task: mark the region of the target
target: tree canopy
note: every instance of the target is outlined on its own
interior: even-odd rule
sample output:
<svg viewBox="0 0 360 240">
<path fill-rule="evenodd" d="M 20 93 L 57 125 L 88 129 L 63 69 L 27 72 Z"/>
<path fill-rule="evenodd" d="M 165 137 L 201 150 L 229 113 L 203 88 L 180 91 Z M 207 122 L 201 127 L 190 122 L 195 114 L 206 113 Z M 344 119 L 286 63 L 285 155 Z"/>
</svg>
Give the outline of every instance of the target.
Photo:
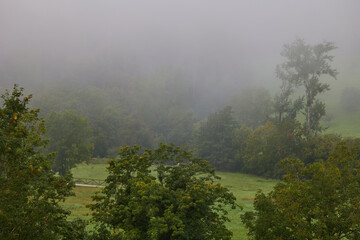
<svg viewBox="0 0 360 240">
<path fill-rule="evenodd" d="M 106 180 L 106 186 L 103 191 L 93 197 L 94 203 L 90 207 L 93 211 L 93 219 L 97 224 L 96 231 L 93 236 L 96 239 L 147 239 L 157 240 L 180 239 L 231 239 L 232 233 L 226 228 L 225 224 L 228 220 L 225 206 L 236 207 L 235 198 L 226 188 L 217 183 L 217 177 L 207 161 L 193 157 L 191 152 L 186 151 L 182 148 L 161 144 L 159 148 L 152 150 L 146 149 L 142 155 L 138 146 L 121 148 L 118 158 L 110 161 L 108 167 L 109 175 Z"/>
<path fill-rule="evenodd" d="M 23 96 L 23 89 L 19 88 L 15 85 L 12 92 L 7 91 L 1 96 L 2 102 L 0 109 L 0 223 L 0 239 L 14 240 L 21 239 L 80 239 L 83 235 L 83 225 L 79 222 L 70 222 L 65 219 L 70 213 L 62 209 L 59 203 L 64 201 L 65 197 L 72 195 L 71 189 L 74 185 L 69 176 L 55 176 L 51 170 L 51 163 L 53 159 L 53 155 L 44 155 L 39 151 L 48 143 L 40 137 L 45 133 L 44 122 L 38 116 L 39 110 L 31 110 L 28 106 L 31 96 Z"/>
<path fill-rule="evenodd" d="M 305 98 L 307 126 L 308 132 L 309 133 L 314 130 L 316 131 L 320 130 L 318 122 L 325 113 L 323 104 L 317 99 L 317 95 L 329 89 L 329 84 L 321 82 L 320 77 L 324 75 L 336 78 L 337 72 L 330 64 L 334 58 L 328 53 L 336 48 L 333 43 L 324 41 L 323 43 L 312 45 L 308 44 L 303 40 L 298 38 L 293 43 L 284 45 L 284 48 L 281 55 L 286 58 L 285 62 L 277 67 L 277 77 L 283 81 L 282 93 L 279 100 L 284 101 L 279 106 L 286 106 L 288 100 L 287 96 L 292 92 L 294 87 L 302 86 L 305 90 Z M 285 109 L 279 108 L 283 111 Z"/>
<path fill-rule="evenodd" d="M 232 107 L 228 106 L 223 109 L 219 111 L 209 115 L 206 121 L 201 123 L 195 142 L 195 144 L 197 151 L 197 155 L 203 158 L 211 163 L 216 169 L 221 170 L 227 170 L 232 168 L 234 164 L 234 150 L 232 146 L 233 137 L 233 133 L 235 129 L 238 125 L 233 116 Z"/>
<path fill-rule="evenodd" d="M 54 171 L 58 172 L 62 175 L 70 173 L 70 169 L 78 163 L 89 160 L 92 155 L 93 145 L 90 141 L 91 131 L 88 125 L 87 119 L 76 112 L 71 110 L 60 113 L 56 112 L 51 112 L 46 118 L 47 137 L 51 138 L 46 150 L 49 152 L 56 152 L 57 154 L 53 163 L 53 167 Z"/>
<path fill-rule="evenodd" d="M 348 148 L 344 143 L 338 145 L 336 151 L 334 151 L 327 161 L 320 161 L 312 164 L 304 165 L 300 160 L 292 159 L 287 159 L 283 161 L 283 166 L 286 173 L 282 182 L 278 183 L 273 190 L 268 195 L 260 192 L 256 195 L 254 203 L 255 211 L 242 214 L 242 219 L 248 229 L 251 239 L 284 239 L 288 240 L 317 239 L 359 239 L 360 235 L 360 153 L 358 148 Z"/>
</svg>

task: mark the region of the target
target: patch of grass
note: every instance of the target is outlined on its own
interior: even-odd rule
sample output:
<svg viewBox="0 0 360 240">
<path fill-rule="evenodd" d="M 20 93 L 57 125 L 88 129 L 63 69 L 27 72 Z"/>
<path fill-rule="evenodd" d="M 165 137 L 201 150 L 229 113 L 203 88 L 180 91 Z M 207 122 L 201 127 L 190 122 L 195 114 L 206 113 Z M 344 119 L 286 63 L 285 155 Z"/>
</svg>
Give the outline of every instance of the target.
<svg viewBox="0 0 360 240">
<path fill-rule="evenodd" d="M 360 126 L 359 122 L 360 116 L 360 112 L 345 113 L 341 113 L 341 110 L 334 115 L 334 119 L 328 124 L 329 128 L 326 132 L 329 133 L 337 133 L 342 135 L 343 136 L 356 137 L 360 137 Z"/>
<path fill-rule="evenodd" d="M 237 209 L 235 210 L 229 209 L 229 217 L 231 221 L 228 225 L 228 227 L 234 234 L 233 239 L 239 240 L 242 239 L 247 239 L 246 230 L 241 222 L 240 215 L 246 211 L 249 211 L 253 209 L 253 200 L 257 191 L 260 189 L 265 192 L 269 192 L 278 181 L 279 180 L 271 180 L 244 174 L 219 172 L 216 174 L 221 177 L 220 183 L 231 191 L 235 196 L 239 205 L 243 207 L 243 210 Z M 74 190 L 76 196 L 67 198 L 64 204 L 65 208 L 72 211 L 70 219 L 80 218 L 89 221 L 91 213 L 85 206 L 91 203 L 91 196 L 101 189 L 97 188 L 77 187 Z M 81 164 L 72 170 L 73 176 L 76 178 L 89 178 L 104 179 L 107 177 L 106 164 Z"/>
<path fill-rule="evenodd" d="M 69 218 L 71 220 L 79 218 L 85 220 L 90 220 L 91 215 L 90 211 L 86 206 L 92 202 L 91 197 L 94 193 L 100 189 L 96 188 L 80 187 L 75 187 L 74 192 L 75 192 L 75 196 L 70 197 L 69 196 L 63 204 L 63 206 L 66 210 L 70 210 L 71 214 Z"/>
<path fill-rule="evenodd" d="M 229 208 L 229 217 L 231 221 L 228 225 L 228 227 L 233 233 L 233 239 L 247 239 L 247 231 L 241 221 L 240 215 L 247 211 L 253 210 L 253 202 L 256 192 L 261 189 L 264 192 L 268 192 L 272 190 L 273 186 L 279 181 L 275 180 L 266 179 L 246 174 L 232 173 L 218 172 L 217 175 L 221 177 L 221 181 L 220 181 L 222 185 L 228 187 L 231 192 L 235 195 L 238 204 L 244 208 L 241 212 L 239 209 L 233 210 Z"/>
<path fill-rule="evenodd" d="M 74 167 L 71 171 L 71 174 L 72 172 L 74 178 L 83 178 L 102 179 L 106 179 L 106 178 L 108 174 L 106 167 L 109 164 L 89 164 L 81 163 L 83 164 L 78 164 L 75 169 Z"/>
</svg>

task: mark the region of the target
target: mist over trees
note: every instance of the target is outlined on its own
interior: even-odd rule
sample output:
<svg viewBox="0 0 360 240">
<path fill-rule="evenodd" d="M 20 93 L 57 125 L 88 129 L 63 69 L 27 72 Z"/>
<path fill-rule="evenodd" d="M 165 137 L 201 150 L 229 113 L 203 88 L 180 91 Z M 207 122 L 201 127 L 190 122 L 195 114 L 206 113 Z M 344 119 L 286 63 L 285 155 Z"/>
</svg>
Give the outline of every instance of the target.
<svg viewBox="0 0 360 240">
<path fill-rule="evenodd" d="M 360 129 L 357 120 L 360 116 L 360 93 L 359 89 L 360 63 L 360 1 L 312 0 L 294 1 L 281 0 L 267 1 L 208 0 L 190 1 L 157 0 L 145 2 L 108 0 L 100 3 L 95 1 L 2 0 L 0 4 L 0 94 L 0 140 L 0 238 L 9 239 L 202 239 L 231 239 L 232 234 L 227 227 L 227 209 L 237 207 L 235 196 L 219 183 L 215 171 L 236 172 L 283 180 L 269 193 L 258 193 L 254 200 L 254 210 L 242 215 L 242 220 L 248 229 L 250 239 L 359 239 L 359 163 Z M 88 229 L 86 220 L 69 221 L 69 211 L 64 210 L 60 202 L 73 195 L 74 182 L 69 174 L 77 164 L 108 162 L 108 175 L 103 192 L 94 196 L 91 206 L 93 224 Z M 35 95 L 26 96 L 16 83 Z"/>
<path fill-rule="evenodd" d="M 329 85 L 321 83 L 317 72 L 310 73 L 308 67 L 313 65 L 312 60 L 317 61 L 312 51 L 313 47 L 308 45 L 302 40 L 297 39 L 292 43 L 284 46 L 284 50 L 293 57 L 277 68 L 278 77 L 282 84 L 277 95 L 262 87 L 249 87 L 230 97 L 227 106 L 209 115 L 202 120 L 192 104 L 195 98 L 191 84 L 180 80 L 184 77 L 177 69 L 165 68 L 150 77 L 141 76 L 135 81 L 113 87 L 72 84 L 62 84 L 44 86 L 32 105 L 42 109 L 41 115 L 47 118 L 49 143 L 48 151 L 58 152 L 53 168 L 63 174 L 67 172 L 77 163 L 95 158 L 113 157 L 117 155 L 120 146 L 138 144 L 148 148 L 157 147 L 160 142 L 173 143 L 178 146 L 185 145 L 187 149 L 193 149 L 197 155 L 209 161 L 218 170 L 244 172 L 267 177 L 278 178 L 282 176 L 278 163 L 283 159 L 289 157 L 299 157 L 306 163 L 312 163 L 320 159 L 328 157 L 334 146 L 343 138 L 335 135 L 321 135 L 323 127 L 320 122 L 325 113 L 325 104 L 315 99 L 319 89 L 328 89 Z M 311 75 L 313 77 L 312 86 L 317 89 L 311 89 L 312 103 L 311 117 L 313 134 L 309 135 L 307 94 L 296 90 L 300 83 L 296 83 Z M 325 60 L 320 60 L 317 70 L 328 72 L 327 57 L 319 53 Z M 77 123 L 66 123 L 70 113 L 79 114 Z M 75 137 L 76 130 L 71 125 L 79 126 L 79 137 Z M 301 118 L 303 112 L 306 117 L 306 124 Z M 303 58 L 308 53 L 309 61 Z M 316 48 L 323 48 L 320 43 Z M 66 137 L 66 129 L 70 129 Z M 304 76 L 298 75 L 303 72 Z"/>
<path fill-rule="evenodd" d="M 305 39 L 310 45 L 326 40 L 334 42 L 338 48 L 333 52 L 337 57 L 335 65 L 340 73 L 347 74 L 336 87 L 342 88 L 358 80 L 353 77 L 359 75 L 360 49 L 358 44 L 360 36 L 358 12 L 360 5 L 356 0 L 343 2 L 335 1 L 296 1 L 276 0 L 271 2 L 263 1 L 256 2 L 230 0 L 225 4 L 215 1 L 200 0 L 195 3 L 189 0 L 172 2 L 157 0 L 152 3 L 138 3 L 130 1 L 116 1 L 112 0 L 102 4 L 93 3 L 83 0 L 73 3 L 66 1 L 56 1 L 52 3 L 46 0 L 22 1 L 13 1 L 5 0 L 0 2 L 0 47 L 2 51 L 0 62 L 0 85 L 10 89 L 14 83 L 20 84 L 33 93 L 44 86 L 62 83 L 108 87 L 118 86 L 124 88 L 143 76 L 150 78 L 164 67 L 176 68 L 184 75 L 180 80 L 191 87 L 193 110 L 203 118 L 225 106 L 232 95 L 240 93 L 243 88 L 250 86 L 260 86 L 275 92 L 281 83 L 275 77 L 274 66 L 282 61 L 279 55 L 283 43 L 289 43 L 298 36 Z M 328 11 L 322 11 L 324 5 Z M 307 13 L 306 19 L 301 15 Z"/>
<path fill-rule="evenodd" d="M 287 105 L 288 103 L 287 95 L 291 93 L 295 88 L 300 86 L 304 87 L 305 92 L 304 97 L 306 109 L 307 129 L 309 135 L 313 131 L 320 131 L 319 121 L 325 114 L 325 104 L 318 99 L 317 95 L 325 91 L 329 90 L 329 84 L 321 82 L 320 77 L 323 75 L 328 75 L 336 79 L 337 71 L 329 64 L 333 61 L 333 57 L 328 53 L 336 48 L 333 43 L 329 42 L 313 45 L 314 46 L 306 44 L 304 40 L 298 39 L 290 44 L 286 44 L 281 54 L 287 60 L 282 64 L 277 66 L 277 77 L 282 80 L 282 93 L 279 95 L 285 98 L 279 98 L 280 102 L 279 105 Z M 282 109 L 281 108 L 279 114 L 280 122 L 282 119 Z"/>
</svg>

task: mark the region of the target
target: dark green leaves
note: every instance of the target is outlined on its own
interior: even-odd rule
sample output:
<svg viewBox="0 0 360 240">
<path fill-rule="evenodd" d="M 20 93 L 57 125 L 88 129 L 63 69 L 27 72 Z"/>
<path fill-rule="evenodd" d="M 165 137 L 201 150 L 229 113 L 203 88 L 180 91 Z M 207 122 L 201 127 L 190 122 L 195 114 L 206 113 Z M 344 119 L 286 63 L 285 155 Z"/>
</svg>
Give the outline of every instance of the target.
<svg viewBox="0 0 360 240">
<path fill-rule="evenodd" d="M 262 193 L 258 193 L 255 199 L 254 206 L 255 212 L 248 212 L 241 217 L 249 230 L 249 235 L 254 239 L 359 239 L 360 225 L 360 162 L 359 151 L 355 148 L 350 149 L 341 143 L 327 161 L 321 161 L 311 164 L 305 165 L 299 160 L 289 159 L 283 160 L 283 166 L 287 173 L 284 177 L 284 181 L 276 185 L 273 191 L 266 195 Z"/>
<path fill-rule="evenodd" d="M 106 239 L 188 239 L 230 239 L 232 234 L 224 225 L 228 221 L 224 205 L 235 207 L 235 198 L 228 190 L 216 182 L 217 178 L 209 163 L 199 158 L 194 158 L 191 153 L 181 148 L 176 148 L 172 145 L 161 144 L 159 148 L 154 150 L 147 150 L 141 155 L 139 146 L 121 148 L 118 159 L 110 161 L 108 169 L 109 175 L 106 181 L 107 185 L 104 190 L 93 198 L 95 202 L 89 207 L 94 211 L 93 215 L 94 221 L 98 223 L 97 232 L 93 235 L 97 239 L 104 239 L 101 237 L 106 235 Z"/>
<path fill-rule="evenodd" d="M 12 93 L 6 92 L 2 97 L 2 105 L 0 109 L 0 218 L 0 239 L 14 240 L 19 239 L 78 239 L 84 236 L 84 227 L 82 222 L 67 222 L 66 217 L 70 214 L 59 206 L 59 202 L 65 201 L 65 197 L 72 195 L 71 190 L 74 185 L 70 176 L 62 177 L 56 176 L 52 173 L 51 168 L 52 155 L 43 155 L 39 151 L 46 143 L 41 136 L 45 131 L 43 120 L 38 117 L 38 110 L 31 110 L 27 107 L 31 96 L 23 96 L 23 89 L 19 88 L 15 85 Z"/>
</svg>

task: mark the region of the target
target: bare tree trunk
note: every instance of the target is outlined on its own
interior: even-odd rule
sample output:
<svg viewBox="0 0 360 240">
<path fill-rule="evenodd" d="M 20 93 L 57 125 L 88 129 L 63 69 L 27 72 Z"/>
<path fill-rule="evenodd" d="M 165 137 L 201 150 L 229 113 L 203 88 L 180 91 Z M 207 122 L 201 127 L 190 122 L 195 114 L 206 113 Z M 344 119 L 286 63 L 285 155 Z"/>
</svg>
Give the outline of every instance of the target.
<svg viewBox="0 0 360 240">
<path fill-rule="evenodd" d="M 282 120 L 282 112 L 280 110 L 279 115 L 279 124 Z"/>
<path fill-rule="evenodd" d="M 311 122 L 310 118 L 311 112 L 311 107 L 309 104 L 307 107 L 307 127 L 308 127 L 307 131 L 308 135 L 310 135 L 311 129 Z"/>
</svg>

